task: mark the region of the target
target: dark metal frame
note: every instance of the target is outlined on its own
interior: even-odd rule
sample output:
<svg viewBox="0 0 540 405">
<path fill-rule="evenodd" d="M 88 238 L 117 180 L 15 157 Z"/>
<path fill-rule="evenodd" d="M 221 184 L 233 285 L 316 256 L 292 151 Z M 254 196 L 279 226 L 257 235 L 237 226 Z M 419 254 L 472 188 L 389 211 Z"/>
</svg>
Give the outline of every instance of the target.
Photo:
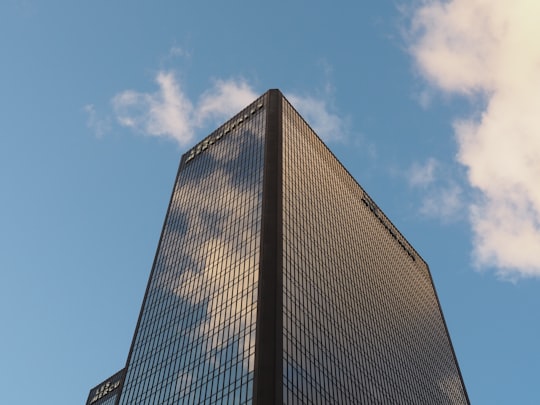
<svg viewBox="0 0 540 405">
<path fill-rule="evenodd" d="M 261 248 L 258 295 L 254 385 L 253 400 L 255 405 L 278 404 L 282 403 L 282 343 L 282 322 L 283 317 L 282 292 L 282 101 L 283 97 L 279 90 L 270 90 L 267 95 L 265 150 L 265 161 L 263 179 L 263 194 L 262 217 Z"/>
</svg>

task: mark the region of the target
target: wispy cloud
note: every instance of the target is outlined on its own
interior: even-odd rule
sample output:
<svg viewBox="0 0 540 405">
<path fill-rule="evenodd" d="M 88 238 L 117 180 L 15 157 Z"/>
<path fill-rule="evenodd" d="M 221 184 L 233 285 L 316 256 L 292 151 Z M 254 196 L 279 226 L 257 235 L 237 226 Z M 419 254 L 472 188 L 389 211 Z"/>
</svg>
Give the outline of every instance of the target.
<svg viewBox="0 0 540 405">
<path fill-rule="evenodd" d="M 323 73 L 324 81 L 315 94 L 292 92 L 288 92 L 285 94 L 287 98 L 321 138 L 326 141 L 343 141 L 347 136 L 347 119 L 340 115 L 334 105 L 335 95 L 335 89 L 332 78 L 333 70 L 332 66 L 324 58 L 317 62 Z"/>
<path fill-rule="evenodd" d="M 190 52 L 183 48 L 177 45 L 173 45 L 169 50 L 168 56 L 171 57 L 179 57 L 190 58 L 191 56 Z"/>
<path fill-rule="evenodd" d="M 217 80 L 212 88 L 204 93 L 199 100 L 198 107 L 196 112 L 197 120 L 202 123 L 210 119 L 223 118 L 228 118 L 246 106 L 258 96 L 245 80 L 230 81 L 221 80 Z"/>
<path fill-rule="evenodd" d="M 408 179 L 409 183 L 413 186 L 420 186 L 425 187 L 431 184 L 435 179 L 435 172 L 438 162 L 434 158 L 430 158 L 423 164 L 415 162 L 408 171 Z"/>
<path fill-rule="evenodd" d="M 420 206 L 420 213 L 428 217 L 439 219 L 444 222 L 449 222 L 464 218 L 463 213 L 465 206 L 465 202 L 463 189 L 458 184 L 448 173 L 447 168 L 444 168 L 442 164 L 433 158 L 428 158 L 425 163 L 414 162 L 406 173 L 409 186 L 422 189 L 422 200 Z"/>
<path fill-rule="evenodd" d="M 158 91 L 151 93 L 143 93 L 132 90 L 123 91 L 112 98 L 112 102 L 118 122 L 123 126 L 131 128 L 137 132 L 152 136 L 167 137 L 175 140 L 182 146 L 186 145 L 193 141 L 195 129 L 204 126 L 211 120 L 224 119 L 248 104 L 256 98 L 255 92 L 242 80 L 219 80 L 215 82 L 213 87 L 201 96 L 198 103 L 193 103 L 185 93 L 172 71 L 159 71 L 156 77 Z"/>
<path fill-rule="evenodd" d="M 540 11 L 540 3 L 532 0 L 496 1 L 475 0 L 423 1 L 413 15 L 412 22 L 411 52 L 421 73 L 433 86 L 446 92 L 464 95 L 477 102 L 479 109 L 453 123 L 459 148 L 457 160 L 468 169 L 468 180 L 471 186 L 479 192 L 479 196 L 470 206 L 470 219 L 474 235 L 474 261 L 480 267 L 495 267 L 501 277 L 512 278 L 540 275 L 540 121 L 537 116 L 540 103 L 540 25 L 536 22 Z"/>
<path fill-rule="evenodd" d="M 343 139 L 345 135 L 345 129 L 344 120 L 330 107 L 326 98 L 317 98 L 313 96 L 302 96 L 294 94 L 287 94 L 286 97 L 310 125 L 319 136 L 326 141 L 333 141 Z"/>
<path fill-rule="evenodd" d="M 464 206 L 463 195 L 463 191 L 461 187 L 455 183 L 451 182 L 448 184 L 431 189 L 424 197 L 419 211 L 424 215 L 440 219 L 445 222 L 454 221 L 461 218 Z"/>
<path fill-rule="evenodd" d="M 93 104 L 88 104 L 83 107 L 83 111 L 87 114 L 87 127 L 93 130 L 96 136 L 100 138 L 110 131 L 111 126 L 109 118 L 103 118 L 99 116 Z"/>
<path fill-rule="evenodd" d="M 196 130 L 230 117 L 254 100 L 259 94 L 243 79 L 215 80 L 210 88 L 202 93 L 196 102 L 191 100 L 172 71 L 159 71 L 156 76 L 157 91 L 148 93 L 131 90 L 123 91 L 113 97 L 112 102 L 116 118 L 119 124 L 142 134 L 173 139 L 183 146 L 193 142 Z M 321 97 L 306 95 L 287 94 L 287 97 L 319 135 L 326 140 L 343 139 L 345 132 L 344 120 L 330 106 L 330 96 L 326 94 Z"/>
<path fill-rule="evenodd" d="M 158 72 L 156 79 L 159 89 L 154 93 L 141 93 L 131 90 L 124 91 L 113 97 L 112 102 L 118 122 L 122 125 L 147 135 L 169 137 L 175 139 L 181 146 L 193 140 L 193 105 L 185 95 L 171 72 Z"/>
<path fill-rule="evenodd" d="M 412 95 L 412 98 L 417 101 L 420 106 L 425 110 L 426 110 L 431 106 L 433 99 L 433 94 L 428 90 L 430 89 L 424 89 L 419 92 Z"/>
</svg>

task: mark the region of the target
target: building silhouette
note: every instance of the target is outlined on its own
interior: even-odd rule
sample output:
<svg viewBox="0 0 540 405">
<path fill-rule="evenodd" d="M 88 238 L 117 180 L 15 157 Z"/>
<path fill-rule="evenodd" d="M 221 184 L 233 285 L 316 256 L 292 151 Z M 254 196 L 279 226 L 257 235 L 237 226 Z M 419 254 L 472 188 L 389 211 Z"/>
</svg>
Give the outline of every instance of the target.
<svg viewBox="0 0 540 405">
<path fill-rule="evenodd" d="M 110 378 L 90 392 L 87 405 L 182 404 L 468 404 L 469 402 L 430 273 L 425 262 L 277 89 L 270 90 L 194 147 L 182 157 L 125 369 L 120 372 L 121 382 L 112 391 Z"/>
</svg>

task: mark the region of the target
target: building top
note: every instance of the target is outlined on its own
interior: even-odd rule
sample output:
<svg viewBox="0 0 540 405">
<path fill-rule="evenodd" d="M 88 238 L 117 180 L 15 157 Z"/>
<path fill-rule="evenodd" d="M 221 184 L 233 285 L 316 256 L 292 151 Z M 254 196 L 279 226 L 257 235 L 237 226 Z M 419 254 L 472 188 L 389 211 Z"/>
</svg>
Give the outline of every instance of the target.
<svg viewBox="0 0 540 405">
<path fill-rule="evenodd" d="M 122 369 L 92 389 L 91 389 L 87 400 L 86 405 L 101 405 L 106 403 L 110 398 L 115 396 L 119 394 L 123 377 L 124 377 L 125 369 Z"/>
</svg>

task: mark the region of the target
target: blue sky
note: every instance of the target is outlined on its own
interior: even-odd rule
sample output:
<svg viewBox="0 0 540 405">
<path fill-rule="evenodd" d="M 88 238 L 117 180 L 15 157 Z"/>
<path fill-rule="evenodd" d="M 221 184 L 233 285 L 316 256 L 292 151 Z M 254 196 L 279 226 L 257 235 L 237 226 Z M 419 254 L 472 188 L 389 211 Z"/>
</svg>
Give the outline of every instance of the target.
<svg viewBox="0 0 540 405">
<path fill-rule="evenodd" d="M 95 1 L 89 2 L 6 0 L 0 4 L 0 266 L 0 388 L 3 404 L 84 404 L 89 389 L 124 366 L 181 154 L 225 119 L 268 88 L 280 88 L 326 141 L 335 154 L 429 263 L 472 404 L 537 404 L 540 396 L 537 380 L 540 370 L 539 284 L 540 262 L 540 124 L 536 121 L 540 102 L 540 36 L 535 19 L 540 10 L 535 1 L 489 2 L 478 0 L 367 2 L 264 2 Z"/>
</svg>

